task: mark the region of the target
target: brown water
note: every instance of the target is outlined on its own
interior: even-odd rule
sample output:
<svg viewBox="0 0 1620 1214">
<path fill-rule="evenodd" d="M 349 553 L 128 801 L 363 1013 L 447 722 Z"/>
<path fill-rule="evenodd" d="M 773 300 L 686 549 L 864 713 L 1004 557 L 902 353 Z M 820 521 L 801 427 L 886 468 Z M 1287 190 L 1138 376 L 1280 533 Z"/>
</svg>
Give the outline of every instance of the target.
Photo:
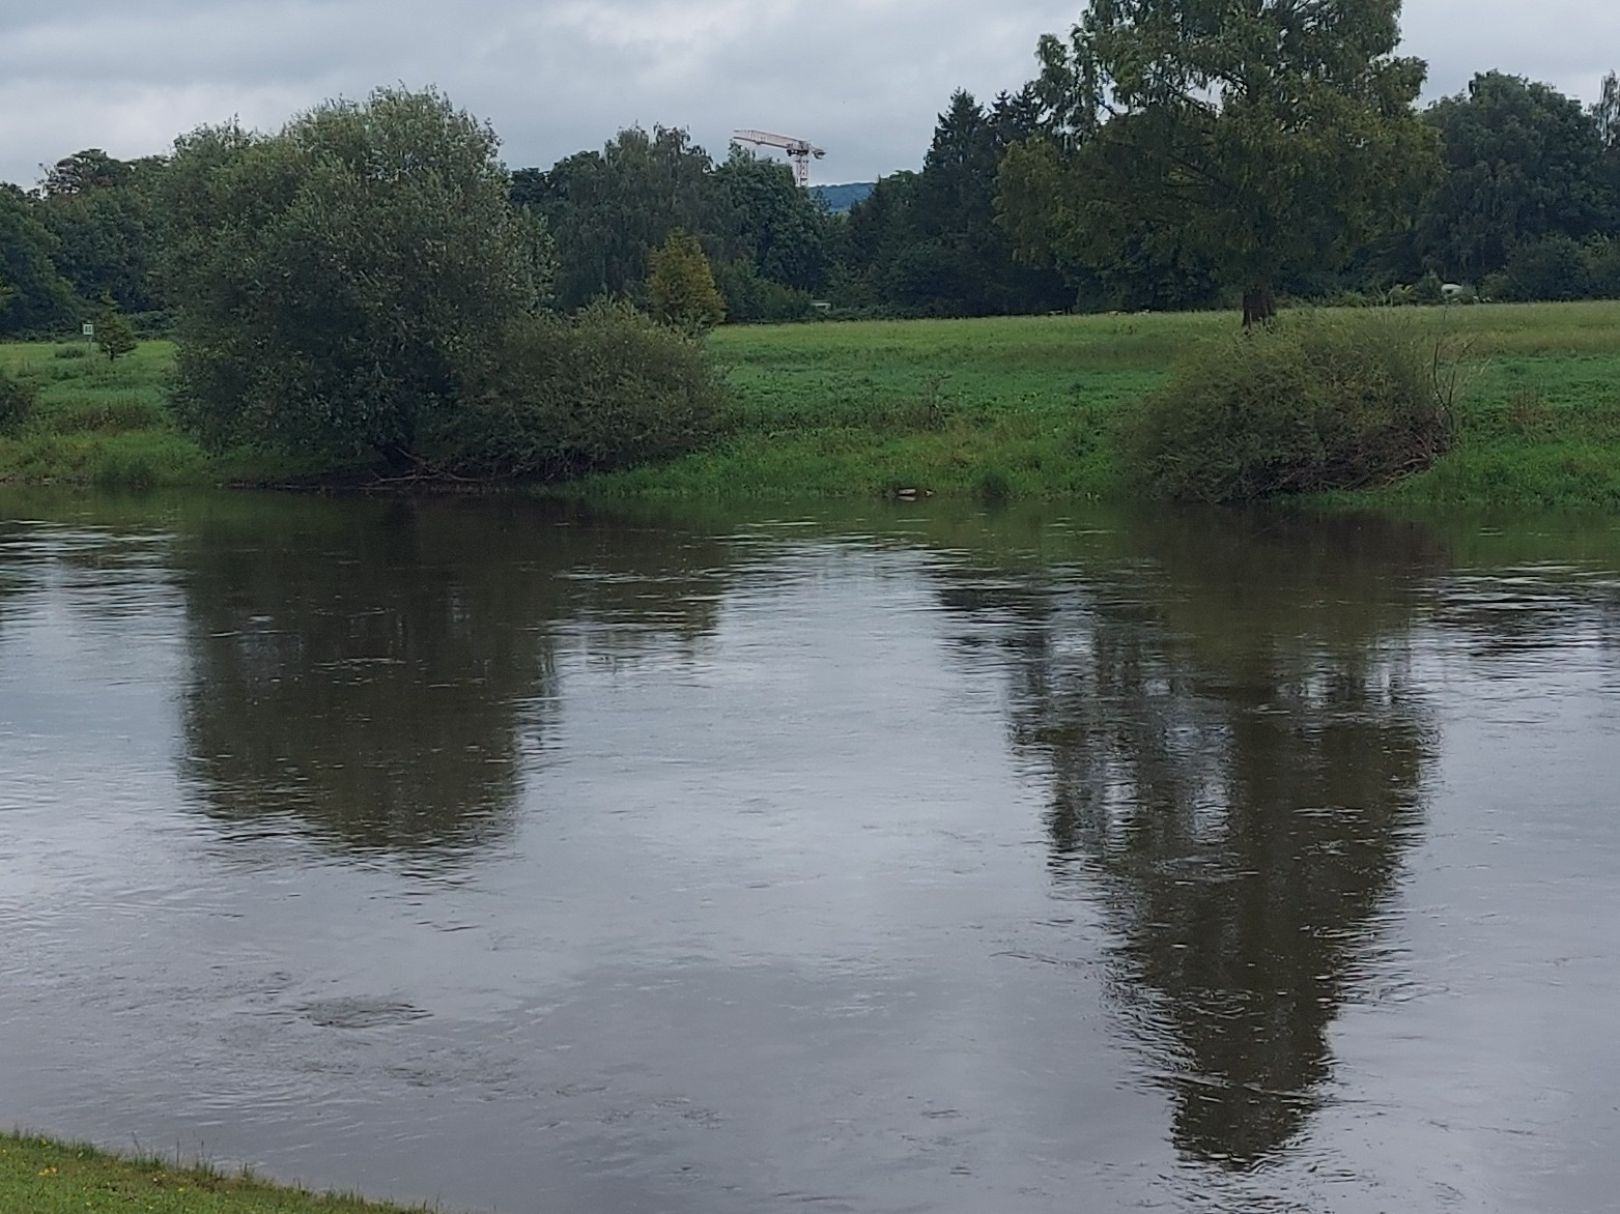
<svg viewBox="0 0 1620 1214">
<path fill-rule="evenodd" d="M 941 507 L 622 518 L 517 505 L 202 497 L 101 502 L 36 496 L 0 497 L 0 1123 L 256 1163 L 277 1176 L 504 1212 L 1017 1211 L 1611 1211 L 1620 1174 L 1620 528 L 1552 522 L 1519 529 L 1258 517 L 955 512 Z"/>
</svg>

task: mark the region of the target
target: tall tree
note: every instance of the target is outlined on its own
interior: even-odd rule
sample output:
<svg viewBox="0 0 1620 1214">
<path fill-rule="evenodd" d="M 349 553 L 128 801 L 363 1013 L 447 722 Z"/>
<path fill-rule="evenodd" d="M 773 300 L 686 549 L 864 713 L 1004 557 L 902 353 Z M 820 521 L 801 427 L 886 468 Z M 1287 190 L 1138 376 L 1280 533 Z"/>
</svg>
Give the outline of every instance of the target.
<svg viewBox="0 0 1620 1214">
<path fill-rule="evenodd" d="M 1271 318 L 1278 284 L 1302 267 L 1342 261 L 1363 241 L 1393 223 L 1438 165 L 1433 133 L 1419 122 L 1412 108 L 1426 73 L 1422 61 L 1397 56 L 1399 0 L 1095 0 L 1065 41 L 1049 34 L 1039 44 L 1041 97 L 1049 109 L 1048 135 L 1013 150 L 1003 168 L 1009 225 L 1026 243 L 1059 245 L 1092 266 L 1106 267 L 1135 244 L 1163 257 L 1206 259 L 1227 285 L 1242 292 L 1245 325 Z"/>
<path fill-rule="evenodd" d="M 1418 236 L 1428 266 L 1448 276 L 1471 280 L 1504 267 L 1517 246 L 1549 236 L 1585 237 L 1600 227 L 1606 207 L 1602 169 L 1603 143 L 1599 123 L 1579 103 L 1548 86 L 1494 71 L 1475 76 L 1466 92 L 1437 102 L 1424 116 L 1442 139 L 1447 172 L 1421 214 Z"/>
<path fill-rule="evenodd" d="M 1015 263 L 1008 239 L 996 223 L 994 195 L 997 166 L 1009 145 L 1034 130 L 1040 109 L 1030 90 L 1000 96 L 988 111 L 969 93 L 958 89 L 938 121 L 921 173 L 897 174 L 881 181 L 872 194 L 850 212 L 848 251 L 865 280 L 868 300 L 929 314 L 974 315 L 1053 309 L 1072 303 L 1073 291 L 1056 273 Z"/>
<path fill-rule="evenodd" d="M 556 236 L 559 262 L 556 289 L 558 304 L 576 308 L 599 296 L 642 297 L 651 254 L 676 229 L 705 234 L 730 228 L 730 219 L 716 213 L 727 204 L 712 180 L 712 160 L 683 130 L 656 126 L 651 133 L 635 127 L 622 131 L 599 151 L 580 152 L 559 162 L 549 171 L 522 170 L 513 175 L 512 199 L 542 215 Z"/>
<path fill-rule="evenodd" d="M 788 166 L 733 145 L 727 160 L 714 170 L 714 183 L 720 194 L 713 208 L 714 218 L 732 222 L 728 232 L 717 233 L 720 254 L 728 259 L 746 258 L 761 277 L 801 291 L 816 291 L 826 282 L 831 224 L 825 208 L 806 191 L 798 187 Z"/>
<path fill-rule="evenodd" d="M 850 210 L 846 223 L 845 253 L 852 280 L 848 289 L 856 297 L 849 301 L 862 305 L 877 304 L 883 267 L 910 238 L 916 224 L 913 215 L 916 203 L 918 173 L 901 171 L 879 180 L 869 195 Z"/>
<path fill-rule="evenodd" d="M 168 161 L 163 158 L 151 157 L 132 162 L 94 161 L 99 167 L 70 174 L 75 181 L 94 181 L 99 184 L 72 188 L 47 189 L 40 215 L 56 237 L 55 264 L 82 300 L 112 299 L 129 312 L 151 311 L 161 305 L 156 272 L 163 217 L 156 196 Z M 68 176 L 62 166 L 83 161 L 91 153 L 80 153 L 60 163 L 52 173 Z"/>
<path fill-rule="evenodd" d="M 955 315 L 974 315 L 997 311 L 997 273 L 1010 261 L 994 226 L 993 183 L 1001 152 L 987 115 L 972 93 L 956 90 L 946 111 L 938 116 L 935 131 L 918 182 L 916 215 L 919 239 L 897 259 L 892 286 L 914 306 Z"/>
<path fill-rule="evenodd" d="M 75 196 L 122 185 L 131 173 L 131 166 L 111 156 L 101 148 L 90 148 L 61 159 L 53 165 L 46 167 L 41 185 L 43 193 L 48 197 L 55 198 Z"/>
<path fill-rule="evenodd" d="M 191 427 L 213 445 L 246 440 L 337 458 L 381 458 L 396 466 L 414 466 L 420 453 L 455 423 L 454 413 L 467 385 L 485 374 L 509 332 L 543 303 L 550 257 L 541 225 L 511 207 L 494 131 L 437 93 L 381 89 L 364 102 L 331 102 L 297 118 L 276 136 L 253 136 L 234 127 L 205 129 L 180 140 L 163 196 L 172 234 L 165 251 L 172 296 L 179 306 L 177 407 Z"/>
<path fill-rule="evenodd" d="M 52 258 L 59 245 L 40 215 L 42 204 L 12 187 L 0 185 L 0 334 L 9 336 L 45 331 L 71 323 L 77 312 L 71 288 L 58 272 Z"/>
</svg>

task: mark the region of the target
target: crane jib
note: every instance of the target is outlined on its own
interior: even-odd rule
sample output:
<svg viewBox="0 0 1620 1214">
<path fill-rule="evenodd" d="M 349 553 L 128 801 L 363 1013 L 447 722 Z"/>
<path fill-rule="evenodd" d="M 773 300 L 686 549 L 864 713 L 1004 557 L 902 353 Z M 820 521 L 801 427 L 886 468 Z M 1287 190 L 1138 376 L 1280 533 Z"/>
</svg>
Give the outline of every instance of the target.
<svg viewBox="0 0 1620 1214">
<path fill-rule="evenodd" d="M 809 162 L 810 158 L 821 159 L 826 155 L 825 150 L 803 139 L 752 129 L 740 129 L 733 133 L 733 141 L 778 149 L 786 153 L 793 163 L 795 177 L 799 186 L 807 188 L 809 184 Z"/>
</svg>

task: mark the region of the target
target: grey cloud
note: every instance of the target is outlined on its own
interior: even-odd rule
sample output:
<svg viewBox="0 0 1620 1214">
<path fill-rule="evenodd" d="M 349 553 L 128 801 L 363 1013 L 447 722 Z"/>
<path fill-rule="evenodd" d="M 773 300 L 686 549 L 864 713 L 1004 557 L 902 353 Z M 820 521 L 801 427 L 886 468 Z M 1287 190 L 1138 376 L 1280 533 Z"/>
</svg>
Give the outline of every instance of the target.
<svg viewBox="0 0 1620 1214">
<path fill-rule="evenodd" d="M 1037 35 L 1067 28 L 1081 8 L 1077 0 L 620 0 L 147 0 L 85 0 L 70 7 L 44 0 L 0 0 L 0 179 L 33 183 L 40 164 L 89 145 L 128 157 L 164 150 L 180 131 L 236 115 L 249 125 L 270 128 L 328 96 L 361 96 L 377 83 L 436 84 L 500 130 L 513 165 L 547 164 L 633 123 L 687 126 L 710 150 L 723 151 L 732 127 L 755 126 L 811 137 L 830 150 L 817 172 L 821 180 L 860 180 L 919 163 L 937 113 L 958 85 L 986 97 L 1029 78 Z M 1620 51 L 1620 6 L 1583 0 L 1407 0 L 1407 50 L 1431 61 L 1430 93 L 1458 91 L 1474 71 L 1499 65 L 1589 97 Z"/>
<path fill-rule="evenodd" d="M 1601 0 L 1408 0 L 1404 25 L 1408 52 L 1429 60 L 1431 95 L 1450 94 L 1461 90 L 1475 72 L 1495 68 L 1547 82 L 1589 101 L 1595 99 L 1603 75 L 1620 66 L 1620 6 Z"/>
</svg>

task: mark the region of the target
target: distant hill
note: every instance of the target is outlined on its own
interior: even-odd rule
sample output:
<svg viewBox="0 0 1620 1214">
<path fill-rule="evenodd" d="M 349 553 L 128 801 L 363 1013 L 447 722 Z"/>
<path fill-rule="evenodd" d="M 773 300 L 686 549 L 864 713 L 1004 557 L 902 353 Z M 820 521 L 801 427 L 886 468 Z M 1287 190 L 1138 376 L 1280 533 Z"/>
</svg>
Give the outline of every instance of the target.
<svg viewBox="0 0 1620 1214">
<path fill-rule="evenodd" d="M 816 185 L 811 187 L 812 195 L 825 202 L 833 213 L 846 213 L 869 196 L 875 188 L 874 182 L 825 185 Z"/>
</svg>

